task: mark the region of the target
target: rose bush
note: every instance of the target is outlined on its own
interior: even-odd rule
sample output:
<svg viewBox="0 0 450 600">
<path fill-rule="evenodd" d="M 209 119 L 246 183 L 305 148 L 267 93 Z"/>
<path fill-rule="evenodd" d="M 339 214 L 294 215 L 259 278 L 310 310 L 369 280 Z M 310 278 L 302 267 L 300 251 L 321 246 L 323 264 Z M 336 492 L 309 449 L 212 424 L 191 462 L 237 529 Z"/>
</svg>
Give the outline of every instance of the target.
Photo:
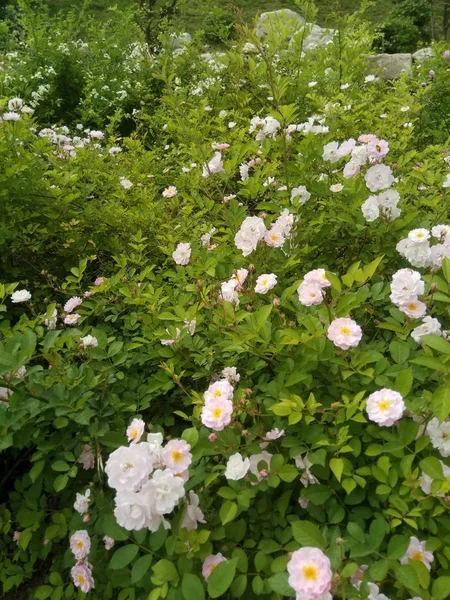
<svg viewBox="0 0 450 600">
<path fill-rule="evenodd" d="M 268 598 L 295 597 L 299 600 L 414 598 L 443 600 L 449 595 L 450 395 L 450 230 L 445 153 L 442 145 L 422 148 L 415 122 L 423 107 L 423 91 L 412 75 L 393 83 L 365 74 L 361 51 L 371 43 L 365 25 L 353 16 L 327 47 L 303 51 L 303 36 L 269 35 L 263 42 L 248 30 L 227 53 L 202 56 L 188 66 L 192 50 L 159 57 L 155 75 L 165 88 L 158 119 L 166 125 L 148 150 L 145 131 L 152 114 L 143 107 L 132 139 L 116 140 L 113 123 L 107 132 L 85 127 L 80 136 L 53 128 L 39 136 L 43 124 L 21 111 L 27 97 L 4 110 L 0 125 L 5 158 L 35 179 L 4 171 L 8 214 L 55 224 L 48 238 L 29 231 L 29 239 L 38 240 L 27 267 L 16 263 L 30 248 L 25 236 L 14 247 L 14 263 L 0 287 L 0 445 L 4 469 L 0 515 L 0 577 L 6 597 L 24 589 L 36 600 L 84 597 L 130 599 Z M 69 194 L 79 193 L 72 242 L 63 243 L 59 213 Z M 30 191 L 42 172 L 46 173 L 38 193 L 46 216 L 30 213 L 34 201 Z M 33 277 L 34 269 L 47 269 L 42 278 Z"/>
</svg>

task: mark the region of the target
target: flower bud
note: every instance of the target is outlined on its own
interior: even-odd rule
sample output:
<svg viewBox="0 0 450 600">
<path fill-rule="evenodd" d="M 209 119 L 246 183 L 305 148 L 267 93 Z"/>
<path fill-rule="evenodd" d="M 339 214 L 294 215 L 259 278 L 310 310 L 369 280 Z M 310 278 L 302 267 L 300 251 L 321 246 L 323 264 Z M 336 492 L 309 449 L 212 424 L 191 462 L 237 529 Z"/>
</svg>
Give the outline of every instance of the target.
<svg viewBox="0 0 450 600">
<path fill-rule="evenodd" d="M 84 514 L 83 517 L 83 522 L 85 523 L 89 522 L 90 518 L 91 517 L 87 514 Z"/>
<path fill-rule="evenodd" d="M 208 438 L 210 442 L 215 442 L 217 439 L 217 435 L 215 433 L 211 433 Z"/>
<path fill-rule="evenodd" d="M 276 297 L 273 300 L 273 305 L 277 307 L 280 306 L 280 299 Z"/>
<path fill-rule="evenodd" d="M 259 473 L 262 478 L 263 476 L 263 478 L 268 476 L 268 471 L 264 469 L 259 472 Z"/>
</svg>

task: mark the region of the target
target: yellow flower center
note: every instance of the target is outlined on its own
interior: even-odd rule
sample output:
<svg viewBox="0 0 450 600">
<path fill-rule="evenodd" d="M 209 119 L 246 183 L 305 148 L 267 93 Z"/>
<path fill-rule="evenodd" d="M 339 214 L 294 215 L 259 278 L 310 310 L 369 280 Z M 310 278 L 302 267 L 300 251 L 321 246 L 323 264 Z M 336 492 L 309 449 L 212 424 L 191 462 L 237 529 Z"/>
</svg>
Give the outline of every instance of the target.
<svg viewBox="0 0 450 600">
<path fill-rule="evenodd" d="M 343 326 L 342 328 L 341 326 L 340 332 L 341 334 L 348 335 L 351 333 L 349 328 L 345 326 Z"/>
<path fill-rule="evenodd" d="M 219 418 L 223 412 L 221 408 L 217 407 L 212 410 L 212 413 L 215 418 Z"/>
<path fill-rule="evenodd" d="M 77 577 L 77 582 L 79 585 L 80 586 L 84 585 L 85 581 L 85 577 L 81 574 L 78 574 Z"/>
<path fill-rule="evenodd" d="M 213 396 L 216 397 L 221 397 L 222 395 L 222 391 L 219 389 L 215 389 L 213 393 Z"/>
<path fill-rule="evenodd" d="M 323 273 L 322 275 L 321 273 L 321 278 L 326 281 L 327 281 L 327 278 L 325 273 Z"/>
<path fill-rule="evenodd" d="M 408 304 L 408 309 L 412 311 L 418 310 L 417 309 L 417 304 L 415 303 L 412 303 Z"/>
<path fill-rule="evenodd" d="M 423 232 L 419 232 L 415 235 L 419 238 L 423 238 L 424 237 L 424 233 Z"/>
<path fill-rule="evenodd" d="M 386 400 L 381 400 L 378 405 L 379 410 L 384 411 L 382 412 L 386 411 L 391 405 L 393 403 L 389 400 L 384 399 Z"/>
<path fill-rule="evenodd" d="M 421 551 L 417 551 L 413 553 L 411 557 L 411 560 L 418 561 L 422 561 L 424 558 L 423 554 Z"/>
<path fill-rule="evenodd" d="M 182 453 L 176 450 L 172 452 L 171 456 L 174 462 L 179 462 L 183 457 Z"/>
<path fill-rule="evenodd" d="M 311 581 L 315 581 L 317 578 L 317 568 L 313 565 L 307 565 L 303 567 L 303 575 L 306 580 Z"/>
<path fill-rule="evenodd" d="M 139 433 L 137 429 L 133 429 L 135 430 L 132 430 L 131 435 L 132 439 L 135 440 L 138 438 Z"/>
<path fill-rule="evenodd" d="M 76 545 L 77 549 L 81 550 L 82 549 L 84 544 L 82 544 L 84 543 L 80 540 L 76 542 Z"/>
<path fill-rule="evenodd" d="M 268 284 L 268 280 L 265 278 L 261 281 L 262 285 L 266 286 Z"/>
<path fill-rule="evenodd" d="M 213 565 L 211 565 L 210 570 L 210 574 L 216 569 L 217 565 L 215 564 Z"/>
<path fill-rule="evenodd" d="M 272 234 L 271 237 L 272 240 L 275 241 L 278 239 L 278 235 L 276 234 Z"/>
</svg>

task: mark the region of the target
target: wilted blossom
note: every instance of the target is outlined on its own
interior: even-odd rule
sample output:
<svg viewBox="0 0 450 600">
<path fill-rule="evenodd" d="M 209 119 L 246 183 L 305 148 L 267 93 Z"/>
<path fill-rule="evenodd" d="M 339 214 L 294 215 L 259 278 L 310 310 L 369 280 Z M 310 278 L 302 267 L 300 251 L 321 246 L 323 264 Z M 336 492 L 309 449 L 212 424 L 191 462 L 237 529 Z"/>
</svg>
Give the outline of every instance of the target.
<svg viewBox="0 0 450 600">
<path fill-rule="evenodd" d="M 292 189 L 290 199 L 292 204 L 297 203 L 304 204 L 310 199 L 311 195 L 307 190 L 305 186 L 299 186 L 297 187 Z"/>
<path fill-rule="evenodd" d="M 82 464 L 84 469 L 89 469 L 94 468 L 95 462 L 95 458 L 90 445 L 83 445 L 82 450 L 77 462 Z"/>
<path fill-rule="evenodd" d="M 18 544 L 20 540 L 21 534 L 23 532 L 15 531 L 14 532 L 13 537 L 13 541 L 17 543 Z"/>
<path fill-rule="evenodd" d="M 73 506 L 73 507 L 78 513 L 83 514 L 87 513 L 89 505 L 90 497 L 90 489 L 87 489 L 84 495 L 79 493 L 76 494 L 76 500 Z"/>
<path fill-rule="evenodd" d="M 189 503 L 185 511 L 182 522 L 181 527 L 189 531 L 197 529 L 199 523 L 205 523 L 204 515 L 202 511 L 199 506 L 199 498 L 197 494 L 191 490 L 189 493 Z"/>
<path fill-rule="evenodd" d="M 227 367 L 222 370 L 222 374 L 225 379 L 232 384 L 232 383 L 236 383 L 240 381 L 240 375 L 237 371 L 236 367 Z"/>
<path fill-rule="evenodd" d="M 76 308 L 80 305 L 82 304 L 82 299 L 76 296 L 71 298 L 65 303 L 64 308 L 64 312 L 69 313 L 70 313 Z"/>
<path fill-rule="evenodd" d="M 87 336 L 80 338 L 80 342 L 83 347 L 85 348 L 92 347 L 96 347 L 98 346 L 98 342 L 97 338 L 91 335 L 87 335 Z"/>
<path fill-rule="evenodd" d="M 112 538 L 108 536 L 104 536 L 103 539 L 103 540 L 105 547 L 106 550 L 111 550 L 115 543 L 115 540 Z"/>
</svg>

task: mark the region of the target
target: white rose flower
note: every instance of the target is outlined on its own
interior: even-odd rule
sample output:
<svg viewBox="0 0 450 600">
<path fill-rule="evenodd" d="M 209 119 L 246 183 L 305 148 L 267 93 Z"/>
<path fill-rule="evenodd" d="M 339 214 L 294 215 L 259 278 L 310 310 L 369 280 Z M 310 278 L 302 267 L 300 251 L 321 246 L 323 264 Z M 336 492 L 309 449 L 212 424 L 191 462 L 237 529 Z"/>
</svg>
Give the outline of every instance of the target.
<svg viewBox="0 0 450 600">
<path fill-rule="evenodd" d="M 105 471 L 108 477 L 108 484 L 118 491 L 137 491 L 147 479 L 153 468 L 153 465 L 147 449 L 139 444 L 128 447 L 121 447 L 114 451 L 109 457 L 105 467 Z"/>
<path fill-rule="evenodd" d="M 386 189 L 390 187 L 394 183 L 395 179 L 393 175 L 390 167 L 382 164 L 378 164 L 369 168 L 365 175 L 365 179 L 367 187 L 373 192 Z"/>
<path fill-rule="evenodd" d="M 186 266 L 189 262 L 191 254 L 191 247 L 190 243 L 178 243 L 176 250 L 171 254 L 176 264 Z"/>
<path fill-rule="evenodd" d="M 29 292 L 25 289 L 21 290 L 18 290 L 12 293 L 11 298 L 11 302 L 14 303 L 20 303 L 25 302 L 31 299 L 31 293 Z"/>
<path fill-rule="evenodd" d="M 182 479 L 168 470 L 158 470 L 153 473 L 152 479 L 145 484 L 142 489 L 142 493 L 146 496 L 151 507 L 151 512 L 161 515 L 169 513 L 174 509 L 178 502 L 184 495 L 184 483 Z"/>
<path fill-rule="evenodd" d="M 227 464 L 226 469 L 224 474 L 227 479 L 236 481 L 242 479 L 246 475 L 250 468 L 250 460 L 247 458 L 243 459 L 242 455 L 240 453 L 236 453 L 229 457 Z"/>
</svg>

